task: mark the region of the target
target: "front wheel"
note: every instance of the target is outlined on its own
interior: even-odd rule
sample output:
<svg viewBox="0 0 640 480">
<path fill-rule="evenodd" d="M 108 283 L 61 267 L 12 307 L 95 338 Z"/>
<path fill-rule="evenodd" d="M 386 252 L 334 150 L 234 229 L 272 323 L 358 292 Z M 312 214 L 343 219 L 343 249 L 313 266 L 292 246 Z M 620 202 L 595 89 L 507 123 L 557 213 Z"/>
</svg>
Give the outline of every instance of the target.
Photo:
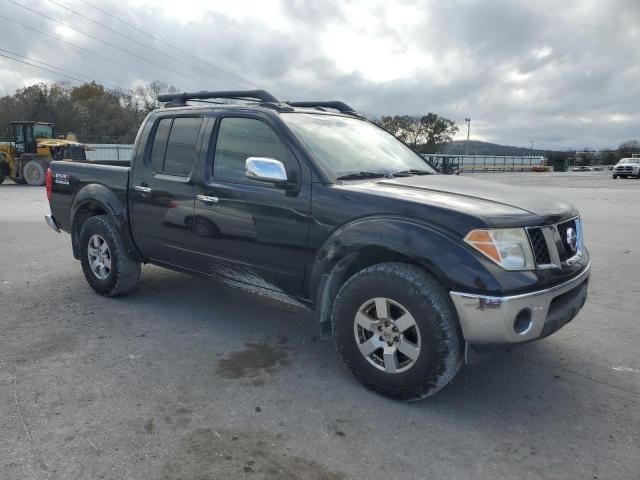
<svg viewBox="0 0 640 480">
<path fill-rule="evenodd" d="M 612 175 L 612 177 L 614 180 L 618 178 L 618 176 L 616 175 Z"/>
<path fill-rule="evenodd" d="M 96 292 L 105 296 L 117 296 L 127 294 L 138 284 L 141 273 L 141 265 L 128 256 L 123 239 L 118 229 L 109 216 L 105 215 L 99 215 L 87 219 L 82 228 L 80 236 L 81 260 L 84 275 L 87 281 Z"/>
<path fill-rule="evenodd" d="M 435 277 L 417 266 L 401 263 L 383 263 L 362 270 L 349 279 L 341 288 L 336 298 L 333 313 L 333 322 L 336 346 L 345 364 L 356 378 L 367 387 L 377 392 L 396 399 L 407 400 L 417 400 L 425 398 L 439 391 L 451 381 L 461 367 L 463 358 L 463 341 L 456 313 L 447 291 Z"/>
<path fill-rule="evenodd" d="M 4 181 L 5 177 L 4 175 L 0 175 L 0 183 L 1 185 Z"/>
<path fill-rule="evenodd" d="M 24 165 L 23 172 L 23 177 L 28 185 L 35 186 L 41 186 L 45 184 L 45 169 L 41 163 L 37 160 L 30 160 Z"/>
</svg>

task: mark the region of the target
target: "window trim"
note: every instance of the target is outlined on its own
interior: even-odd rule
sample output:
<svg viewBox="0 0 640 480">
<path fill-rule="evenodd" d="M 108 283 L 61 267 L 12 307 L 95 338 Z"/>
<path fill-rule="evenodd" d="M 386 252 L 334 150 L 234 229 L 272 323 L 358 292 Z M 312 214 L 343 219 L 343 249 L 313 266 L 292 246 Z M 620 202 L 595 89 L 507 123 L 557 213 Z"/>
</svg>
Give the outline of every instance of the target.
<svg viewBox="0 0 640 480">
<path fill-rule="evenodd" d="M 246 180 L 238 180 L 218 177 L 214 175 L 215 157 L 220 128 L 223 120 L 226 118 L 244 118 L 259 121 L 265 124 L 283 144 L 289 153 L 289 160 L 284 164 L 288 174 L 295 170 L 298 177 L 300 172 L 300 165 L 290 145 L 268 120 L 261 116 L 246 112 L 225 112 L 215 117 L 215 123 L 211 135 L 207 160 L 205 163 L 204 179 L 206 184 L 217 183 L 244 185 L 266 188 L 276 190 L 281 190 L 281 188 L 267 182 L 253 181 L 247 178 Z"/>
<path fill-rule="evenodd" d="M 184 114 L 163 115 L 155 118 L 150 132 L 148 138 L 151 141 L 148 141 L 147 151 L 145 151 L 144 162 L 145 167 L 151 171 L 156 178 L 161 178 L 167 180 L 171 180 L 180 179 L 180 181 L 189 181 L 193 176 L 196 171 L 198 160 L 198 148 L 203 130 L 206 126 L 207 115 L 202 114 L 198 114 L 182 113 Z M 171 122 L 167 138 L 164 148 L 163 157 L 163 169 L 166 158 L 166 154 L 174 124 L 175 118 L 200 118 L 202 121 L 196 138 L 193 162 L 190 172 L 186 175 L 162 171 L 156 171 L 152 164 L 151 158 L 158 128 L 161 121 L 169 118 Z"/>
</svg>

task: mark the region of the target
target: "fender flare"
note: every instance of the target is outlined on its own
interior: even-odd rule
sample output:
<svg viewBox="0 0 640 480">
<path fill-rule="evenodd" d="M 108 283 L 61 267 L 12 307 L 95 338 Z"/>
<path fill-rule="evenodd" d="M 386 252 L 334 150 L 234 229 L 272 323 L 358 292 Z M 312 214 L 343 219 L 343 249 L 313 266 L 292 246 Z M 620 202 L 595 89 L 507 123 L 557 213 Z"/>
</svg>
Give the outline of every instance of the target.
<svg viewBox="0 0 640 480">
<path fill-rule="evenodd" d="M 134 260 L 143 261 L 142 255 L 135 244 L 132 237 L 129 223 L 127 207 L 123 203 L 112 190 L 100 184 L 88 184 L 78 191 L 71 205 L 71 233 L 73 253 L 75 258 L 79 259 L 80 255 L 79 242 L 80 229 L 76 221 L 81 217 L 81 212 L 101 210 L 111 217 L 122 236 L 128 253 Z"/>
<path fill-rule="evenodd" d="M 343 283 L 359 270 L 382 261 L 405 261 L 419 265 L 431 273 L 449 290 L 470 291 L 479 290 L 485 292 L 500 291 L 501 287 L 495 276 L 493 266 L 467 248 L 451 233 L 416 219 L 387 216 L 376 216 L 357 219 L 338 228 L 328 237 L 318 251 L 311 270 L 309 282 L 309 292 L 320 321 L 323 334 L 329 331 L 334 299 Z"/>
</svg>

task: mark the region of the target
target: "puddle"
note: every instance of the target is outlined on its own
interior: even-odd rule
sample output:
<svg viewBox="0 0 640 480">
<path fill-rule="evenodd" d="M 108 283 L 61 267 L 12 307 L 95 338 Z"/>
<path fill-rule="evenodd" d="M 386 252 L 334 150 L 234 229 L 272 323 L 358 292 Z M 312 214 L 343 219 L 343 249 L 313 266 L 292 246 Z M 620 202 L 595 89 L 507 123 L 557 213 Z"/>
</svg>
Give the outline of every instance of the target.
<svg viewBox="0 0 640 480">
<path fill-rule="evenodd" d="M 272 373 L 280 367 L 289 365 L 288 354 L 286 349 L 281 346 L 274 346 L 265 344 L 247 343 L 245 350 L 233 352 L 218 362 L 217 372 L 221 377 L 232 379 L 257 377 L 262 373 Z"/>
</svg>

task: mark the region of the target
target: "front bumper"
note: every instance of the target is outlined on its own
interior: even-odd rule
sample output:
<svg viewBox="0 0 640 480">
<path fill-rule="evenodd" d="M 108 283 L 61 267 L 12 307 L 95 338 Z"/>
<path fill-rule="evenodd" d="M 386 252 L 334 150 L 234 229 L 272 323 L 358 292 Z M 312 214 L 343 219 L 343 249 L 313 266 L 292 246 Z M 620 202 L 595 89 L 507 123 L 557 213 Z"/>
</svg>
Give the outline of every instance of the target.
<svg viewBox="0 0 640 480">
<path fill-rule="evenodd" d="M 465 341 L 473 347 L 494 347 L 522 343 L 542 338 L 555 332 L 575 317 L 585 303 L 590 272 L 590 263 L 577 276 L 562 284 L 544 290 L 512 296 L 499 297 L 478 295 L 452 291 L 450 294 L 457 311 Z"/>
</svg>

